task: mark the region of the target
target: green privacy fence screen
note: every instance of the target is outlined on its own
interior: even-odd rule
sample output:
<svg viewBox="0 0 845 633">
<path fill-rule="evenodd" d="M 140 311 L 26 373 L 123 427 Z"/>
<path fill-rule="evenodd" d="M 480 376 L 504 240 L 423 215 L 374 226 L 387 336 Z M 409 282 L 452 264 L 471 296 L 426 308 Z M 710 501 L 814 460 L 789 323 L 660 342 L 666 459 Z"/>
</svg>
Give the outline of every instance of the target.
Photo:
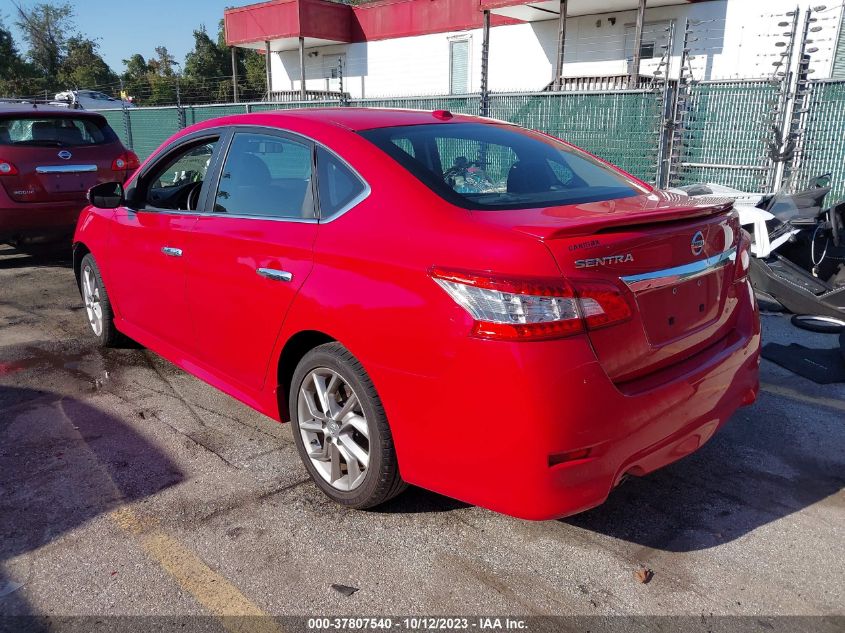
<svg viewBox="0 0 845 633">
<path fill-rule="evenodd" d="M 655 182 L 657 173 L 660 121 L 657 95 L 650 91 L 623 91 L 603 93 L 490 94 L 489 116 L 509 121 L 563 138 L 623 168 L 646 181 Z M 134 108 L 127 110 L 110 110 L 102 112 L 125 144 L 130 145 L 143 161 L 167 138 L 185 126 L 226 115 L 294 108 L 336 107 L 341 104 L 335 100 L 285 103 L 261 103 L 153 108 Z M 381 99 L 349 99 L 344 104 L 359 107 L 384 107 L 432 110 L 443 109 L 457 113 L 478 114 L 481 97 L 472 95 L 436 96 Z"/>
<path fill-rule="evenodd" d="M 722 184 L 745 191 L 764 192 L 774 187 L 774 166 L 769 156 L 768 144 L 772 136 L 772 128 L 777 122 L 777 108 L 780 93 L 777 84 L 767 81 L 732 81 L 728 82 L 704 82 L 693 84 L 688 88 L 687 103 L 680 104 L 683 113 L 678 134 L 680 142 L 675 149 L 677 156 L 669 185 L 677 186 L 702 182 Z"/>
<path fill-rule="evenodd" d="M 658 94 L 651 91 L 626 91 L 601 93 L 545 93 L 537 95 L 490 95 L 490 117 L 512 122 L 562 138 L 616 165 L 643 180 L 654 183 L 657 177 L 661 119 Z"/>
<path fill-rule="evenodd" d="M 845 81 L 820 81 L 811 83 L 806 114 L 803 123 L 792 186 L 795 190 L 807 187 L 809 183 L 815 176 L 827 173 L 832 173 L 832 191 L 827 200 L 830 204 L 845 198 Z"/>
<path fill-rule="evenodd" d="M 657 182 L 661 161 L 671 155 L 670 186 L 705 182 L 721 184 L 747 191 L 764 192 L 776 187 L 777 165 L 769 154 L 773 127 L 779 124 L 778 113 L 779 88 L 775 83 L 763 80 L 695 82 L 679 94 L 679 118 L 668 123 L 675 126 L 675 146 L 663 147 L 661 129 L 667 119 L 661 111 L 665 96 L 658 90 L 495 94 L 489 94 L 488 116 L 545 132 L 569 141 L 652 183 Z M 479 94 L 462 95 L 356 99 L 278 103 L 256 103 L 112 110 L 102 112 L 127 146 L 131 146 L 143 160 L 167 138 L 185 126 L 227 115 L 295 108 L 352 106 L 405 108 L 429 110 L 445 109 L 457 113 L 478 114 L 481 105 Z M 792 188 L 802 186 L 819 173 L 832 172 L 836 198 L 845 196 L 845 81 L 811 81 L 810 92 L 799 120 L 799 147 L 785 172 L 793 171 Z"/>
</svg>

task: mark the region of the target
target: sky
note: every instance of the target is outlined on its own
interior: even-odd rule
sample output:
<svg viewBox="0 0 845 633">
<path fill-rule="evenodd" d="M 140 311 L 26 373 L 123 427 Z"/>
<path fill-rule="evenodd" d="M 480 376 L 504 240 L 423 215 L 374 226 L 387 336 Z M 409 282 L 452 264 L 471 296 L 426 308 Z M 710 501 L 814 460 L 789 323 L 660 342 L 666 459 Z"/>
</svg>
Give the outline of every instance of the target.
<svg viewBox="0 0 845 633">
<path fill-rule="evenodd" d="M 218 22 L 223 16 L 224 8 L 231 6 L 243 6 L 260 0 L 70 0 L 75 12 L 77 28 L 84 35 L 97 40 L 100 46 L 100 53 L 113 70 L 118 73 L 123 70 L 122 60 L 137 52 L 147 58 L 153 56 L 155 47 L 163 44 L 181 64 L 193 45 L 192 31 L 203 23 L 212 37 L 216 36 Z M 12 30 L 19 49 L 23 54 L 25 46 L 15 25 L 16 7 L 12 0 L 0 0 L 0 15 L 5 26 Z M 30 6 L 42 0 L 20 0 L 21 5 Z"/>
</svg>

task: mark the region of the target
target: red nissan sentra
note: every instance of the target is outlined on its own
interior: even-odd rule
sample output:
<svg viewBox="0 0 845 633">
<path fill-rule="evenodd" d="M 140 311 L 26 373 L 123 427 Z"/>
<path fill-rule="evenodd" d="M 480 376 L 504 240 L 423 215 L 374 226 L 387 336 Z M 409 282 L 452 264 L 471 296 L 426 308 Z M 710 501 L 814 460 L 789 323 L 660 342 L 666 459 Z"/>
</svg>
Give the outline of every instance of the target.
<svg viewBox="0 0 845 633">
<path fill-rule="evenodd" d="M 533 519 L 559 518 L 601 504 L 625 475 L 643 475 L 697 450 L 741 406 L 754 402 L 758 388 L 760 324 L 747 274 L 749 243 L 728 203 L 698 201 L 662 192 L 562 141 L 506 123 L 451 113 L 343 108 L 231 116 L 192 126 L 167 141 L 126 183 L 94 186 L 74 237 L 75 269 L 93 332 L 104 346 L 126 335 L 274 419 L 291 421 L 299 453 L 314 482 L 333 500 L 356 509 L 374 506 L 398 494 L 408 483 L 515 516 Z"/>
</svg>

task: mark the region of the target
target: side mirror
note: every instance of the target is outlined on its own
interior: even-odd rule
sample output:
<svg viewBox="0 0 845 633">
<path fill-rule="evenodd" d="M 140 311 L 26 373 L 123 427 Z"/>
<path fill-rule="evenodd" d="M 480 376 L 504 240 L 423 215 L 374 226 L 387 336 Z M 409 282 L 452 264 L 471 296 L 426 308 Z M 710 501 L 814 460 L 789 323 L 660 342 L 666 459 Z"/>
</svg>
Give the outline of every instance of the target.
<svg viewBox="0 0 845 633">
<path fill-rule="evenodd" d="M 93 186 L 88 192 L 87 197 L 90 204 L 98 208 L 111 209 L 117 208 L 124 205 L 124 192 L 123 185 L 118 182 L 107 182 Z"/>
</svg>

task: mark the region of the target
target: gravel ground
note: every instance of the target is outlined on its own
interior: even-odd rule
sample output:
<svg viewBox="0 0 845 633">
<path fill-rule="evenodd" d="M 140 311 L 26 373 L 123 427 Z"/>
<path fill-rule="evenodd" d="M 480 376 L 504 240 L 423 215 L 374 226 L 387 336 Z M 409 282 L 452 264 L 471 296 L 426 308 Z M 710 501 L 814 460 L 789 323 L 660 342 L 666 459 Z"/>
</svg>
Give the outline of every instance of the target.
<svg viewBox="0 0 845 633">
<path fill-rule="evenodd" d="M 625 483 L 602 507 L 566 520 L 536 523 L 516 520 L 413 488 L 377 512 L 346 511 L 328 501 L 307 479 L 293 445 L 289 426 L 277 424 L 206 385 L 145 349 L 98 350 L 93 344 L 68 262 L 42 261 L 0 247 L 0 615 L 226 615 L 428 614 L 581 615 L 845 615 L 845 384 L 816 385 L 764 360 L 761 396 L 697 453 L 652 475 Z M 783 315 L 764 315 L 764 340 L 830 348 L 837 337 L 797 331 Z M 641 565 L 654 571 L 646 585 L 634 577 Z M 359 589 L 349 597 L 331 588 L 333 582 Z"/>
</svg>

